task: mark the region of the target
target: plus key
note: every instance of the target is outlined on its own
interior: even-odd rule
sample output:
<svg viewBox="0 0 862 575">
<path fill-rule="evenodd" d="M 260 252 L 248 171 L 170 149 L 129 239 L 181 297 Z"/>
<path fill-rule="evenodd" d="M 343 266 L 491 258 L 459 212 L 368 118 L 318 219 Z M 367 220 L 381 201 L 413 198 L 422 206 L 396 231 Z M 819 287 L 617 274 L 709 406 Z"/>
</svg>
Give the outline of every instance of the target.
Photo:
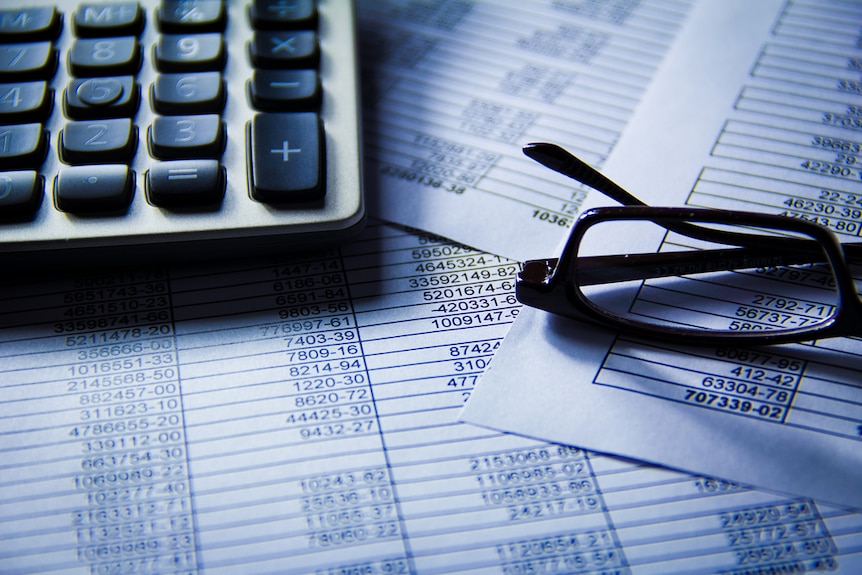
<svg viewBox="0 0 862 575">
<path fill-rule="evenodd" d="M 249 125 L 249 165 L 252 196 L 259 201 L 276 204 L 317 201 L 323 199 L 325 190 L 322 159 L 323 155 L 323 138 L 320 120 L 316 113 L 306 113 L 258 114 Z"/>
</svg>

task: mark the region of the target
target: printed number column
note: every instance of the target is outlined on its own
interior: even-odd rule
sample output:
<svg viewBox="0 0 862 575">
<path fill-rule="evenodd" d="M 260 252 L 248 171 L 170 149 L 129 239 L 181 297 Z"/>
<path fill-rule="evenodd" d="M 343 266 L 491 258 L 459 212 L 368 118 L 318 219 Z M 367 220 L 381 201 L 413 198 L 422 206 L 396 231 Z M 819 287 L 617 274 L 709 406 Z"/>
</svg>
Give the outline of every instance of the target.
<svg viewBox="0 0 862 575">
<path fill-rule="evenodd" d="M 333 257 L 313 264 L 304 263 L 290 264 L 272 269 L 277 278 L 273 284 L 287 366 L 286 372 L 291 398 L 284 422 L 293 440 L 306 443 L 374 436 L 376 440 L 379 433 L 375 408 L 341 261 Z M 304 477 L 298 482 L 302 495 L 300 503 L 308 528 L 308 545 L 313 548 L 340 548 L 383 540 L 400 539 L 401 533 L 397 522 L 388 468 L 380 467 L 340 469 Z"/>
<path fill-rule="evenodd" d="M 718 516 L 719 522 L 734 556 L 737 567 L 734 571 L 723 571 L 733 575 L 751 573 L 784 572 L 788 573 L 825 572 L 837 571 L 838 566 L 837 557 L 838 549 L 827 528 L 815 503 L 807 499 L 778 501 L 772 504 L 727 511 Z"/>
<path fill-rule="evenodd" d="M 521 307 L 513 292 L 516 263 L 432 236 L 412 234 L 381 225 L 350 246 L 346 263 L 388 456 L 398 485 L 399 504 L 410 539 L 410 565 L 417 572 L 444 570 L 451 572 L 473 569 L 509 574 L 591 572 L 624 573 L 625 559 L 616 542 L 588 456 L 575 448 L 554 446 L 458 423 L 457 415 Z M 369 273 L 381 253 L 387 254 L 387 265 L 378 273 Z"/>
<path fill-rule="evenodd" d="M 183 384 L 195 499 L 200 562 L 209 575 L 234 574 L 240 566 L 247 572 L 358 573 L 383 558 L 400 556 L 404 551 L 395 506 L 395 495 L 381 442 L 376 411 L 341 259 L 336 250 L 300 257 L 268 262 L 236 263 L 236 268 L 226 267 L 176 270 L 171 283 Z"/>
<path fill-rule="evenodd" d="M 78 561 L 90 566 L 90 573 L 193 573 L 196 565 L 182 410 L 167 281 L 161 272 L 88 277 L 76 280 L 74 289 L 62 295 L 65 307 L 60 310 L 64 319 L 53 326 L 74 360 L 62 368 L 66 376 L 62 383 L 76 418 L 68 433 L 81 453 L 80 472 L 70 479 L 80 496 L 80 506 L 71 513 L 78 537 Z"/>
<path fill-rule="evenodd" d="M 345 279 L 340 260 L 332 258 L 313 264 L 320 272 L 308 274 L 310 264 L 290 264 L 272 269 L 278 279 L 272 283 L 281 326 L 291 400 L 284 421 L 295 441 L 314 442 L 379 434 L 376 413 Z M 315 548 L 338 548 L 381 539 L 401 537 L 395 518 L 389 474 L 385 466 L 359 469 L 340 470 L 304 477 L 298 482 L 302 493 L 300 503 L 308 528 L 308 544 Z"/>
</svg>

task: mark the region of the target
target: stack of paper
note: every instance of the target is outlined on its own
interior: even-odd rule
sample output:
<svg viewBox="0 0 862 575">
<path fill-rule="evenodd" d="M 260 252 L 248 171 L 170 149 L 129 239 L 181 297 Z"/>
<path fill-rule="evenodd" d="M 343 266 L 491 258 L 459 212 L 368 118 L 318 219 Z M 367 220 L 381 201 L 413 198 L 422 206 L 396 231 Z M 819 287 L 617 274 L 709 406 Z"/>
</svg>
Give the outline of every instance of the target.
<svg viewBox="0 0 862 575">
<path fill-rule="evenodd" d="M 609 201 L 522 156 L 521 145 L 548 140 L 566 147 L 650 204 L 745 209 L 817 220 L 852 242 L 862 226 L 862 6 L 851 0 L 704 0 L 361 0 L 367 190 L 376 220 L 356 243 L 325 253 L 279 260 L 0 279 L 0 573 L 487 574 L 753 574 L 862 571 L 862 346 L 856 337 L 761 349 L 685 347 L 640 340 L 522 307 L 512 290 L 520 260 L 556 257 L 580 211 Z M 770 402 L 765 416 L 697 401 L 706 380 L 734 371 L 751 379 L 778 378 L 790 389 Z"/>
</svg>

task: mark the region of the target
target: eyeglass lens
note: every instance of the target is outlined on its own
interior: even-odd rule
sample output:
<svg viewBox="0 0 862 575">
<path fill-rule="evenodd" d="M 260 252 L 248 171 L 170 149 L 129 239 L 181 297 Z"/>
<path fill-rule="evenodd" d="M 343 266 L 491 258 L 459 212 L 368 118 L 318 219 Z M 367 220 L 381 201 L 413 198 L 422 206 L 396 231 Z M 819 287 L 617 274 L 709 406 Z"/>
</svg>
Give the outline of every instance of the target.
<svg viewBox="0 0 862 575">
<path fill-rule="evenodd" d="M 676 234 L 650 220 L 600 221 L 587 230 L 571 262 L 573 268 L 580 266 L 571 279 L 589 304 L 604 314 L 651 326 L 682 328 L 693 331 L 728 332 L 765 332 L 777 333 L 817 328 L 827 322 L 837 311 L 838 297 L 834 273 L 817 241 L 790 231 L 714 224 L 688 220 L 697 225 L 740 235 L 738 243 L 712 243 Z M 614 276 L 636 275 L 639 269 L 658 277 L 606 283 L 593 283 Z M 611 260 L 581 259 L 586 256 L 628 256 Z M 786 239 L 787 250 L 776 249 L 774 238 Z M 662 254 L 676 254 L 677 259 L 655 256 L 657 251 Z M 638 254 L 645 254 L 646 263 L 639 260 Z M 773 238 L 770 244 L 763 243 L 763 238 Z"/>
</svg>

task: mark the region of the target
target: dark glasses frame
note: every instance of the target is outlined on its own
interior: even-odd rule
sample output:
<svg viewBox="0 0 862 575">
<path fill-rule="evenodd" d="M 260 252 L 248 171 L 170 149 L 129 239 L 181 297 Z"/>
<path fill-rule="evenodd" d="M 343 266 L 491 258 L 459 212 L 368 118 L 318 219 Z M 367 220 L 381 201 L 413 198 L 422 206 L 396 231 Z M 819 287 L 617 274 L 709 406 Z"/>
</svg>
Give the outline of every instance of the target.
<svg viewBox="0 0 862 575">
<path fill-rule="evenodd" d="M 531 144 L 524 148 L 525 155 L 626 205 L 588 210 L 577 219 L 560 258 L 526 261 L 516 283 L 516 297 L 524 304 L 567 317 L 586 319 L 636 335 L 660 338 L 684 343 L 758 345 L 797 342 L 820 338 L 862 335 L 862 302 L 848 264 L 862 260 L 862 243 L 841 243 L 834 232 L 812 222 L 783 216 L 742 211 L 675 207 L 650 207 L 577 158 L 554 144 Z M 731 331 L 696 329 L 653 324 L 618 315 L 594 304 L 580 289 L 584 286 L 624 281 L 677 276 L 699 269 L 714 271 L 794 265 L 799 264 L 827 264 L 832 268 L 836 282 L 837 304 L 831 317 L 810 326 L 775 331 Z M 645 220 L 690 238 L 727 245 L 728 248 L 629 255 L 576 257 L 581 241 L 589 228 L 605 221 Z M 750 230 L 744 233 L 715 230 L 701 224 L 731 225 Z M 794 239 L 756 233 L 757 229 L 767 229 L 794 234 Z"/>
</svg>

